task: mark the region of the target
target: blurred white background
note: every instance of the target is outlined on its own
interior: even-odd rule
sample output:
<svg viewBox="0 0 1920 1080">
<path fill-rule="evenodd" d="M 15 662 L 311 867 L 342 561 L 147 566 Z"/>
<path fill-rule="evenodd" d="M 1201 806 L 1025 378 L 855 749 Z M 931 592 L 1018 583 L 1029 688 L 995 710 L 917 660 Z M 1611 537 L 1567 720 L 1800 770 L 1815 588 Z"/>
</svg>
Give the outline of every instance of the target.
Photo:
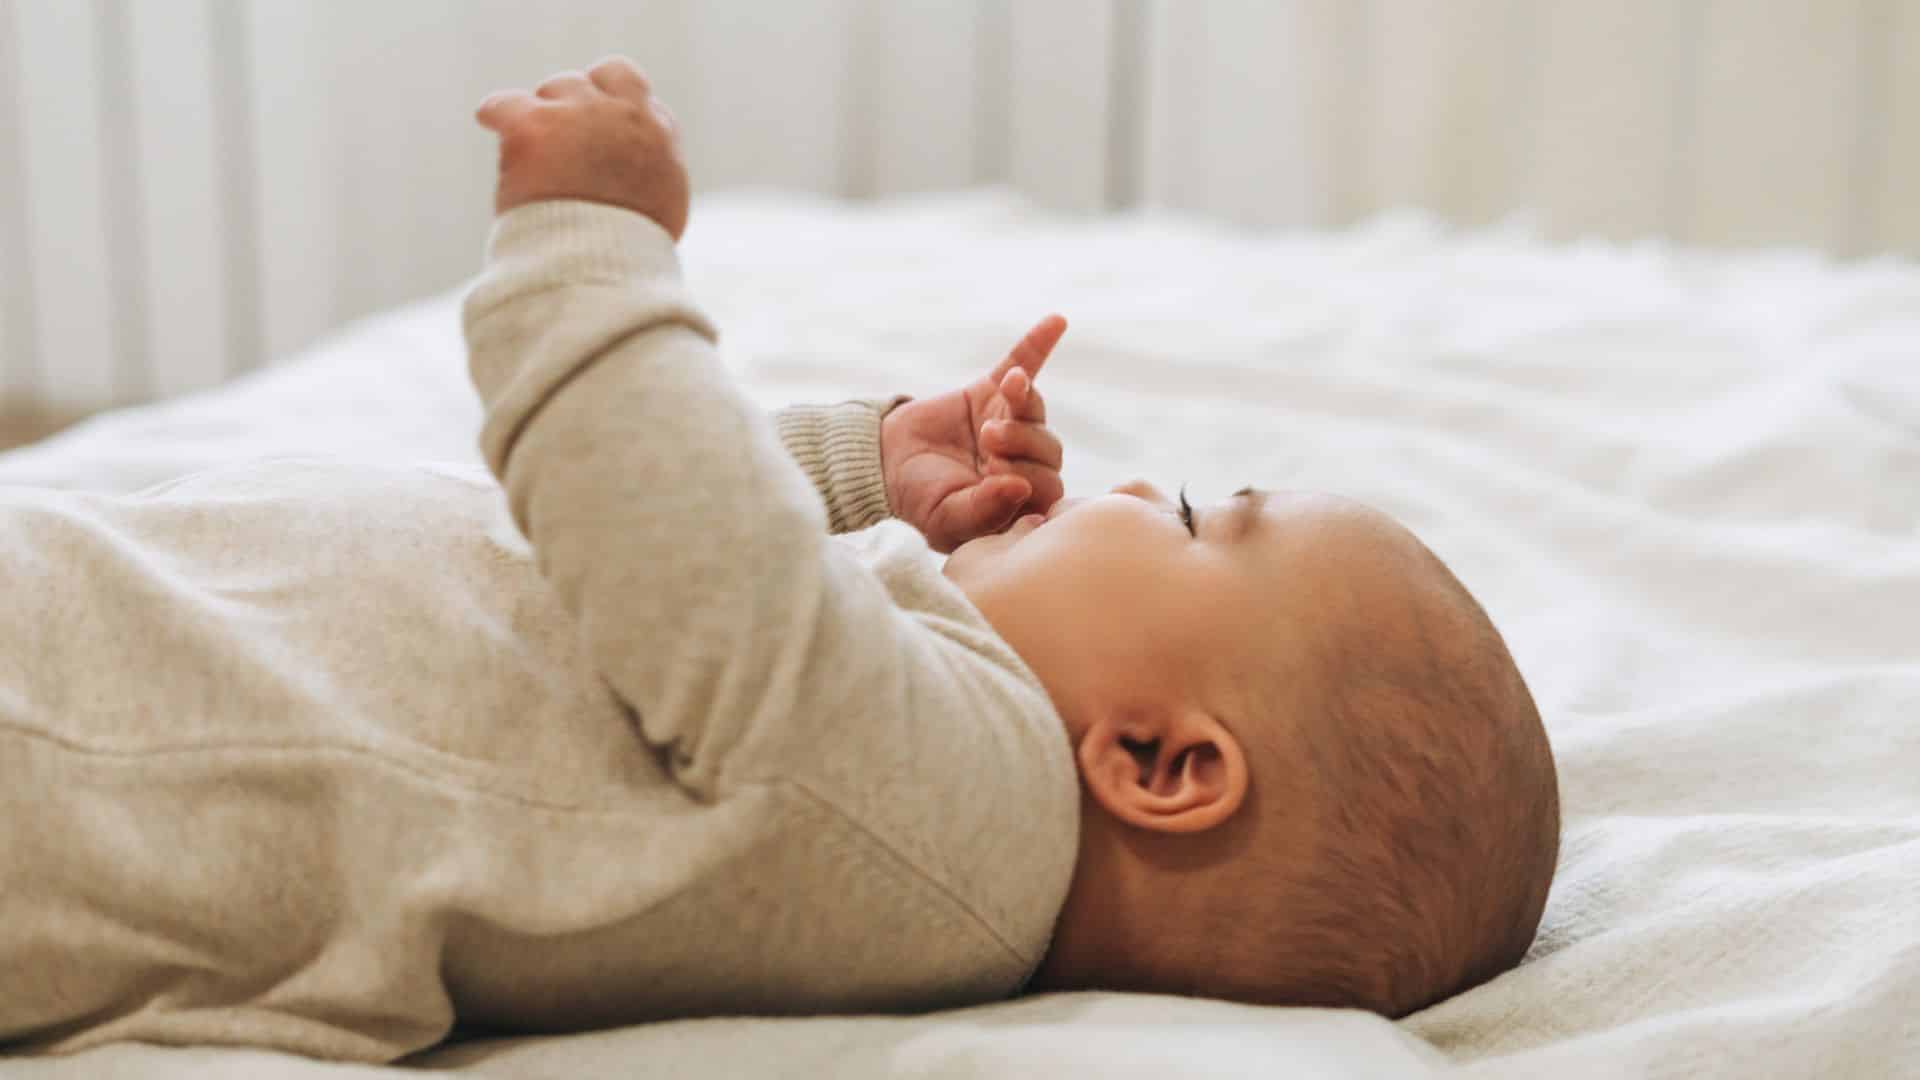
<svg viewBox="0 0 1920 1080">
<path fill-rule="evenodd" d="M 1798 246 L 1846 257 L 1920 254 L 1920 0 L 671 0 L 0 0 L 0 402 L 78 411 L 184 392 L 283 357 L 346 320 L 457 285 L 476 270 L 489 217 L 494 145 L 470 117 L 482 95 L 621 51 L 639 61 L 681 120 L 697 188 L 776 187 L 858 198 L 1006 183 L 1046 205 L 1083 213 L 1169 206 L 1255 227 L 1332 228 L 1402 205 L 1473 225 L 1525 212 L 1549 238 L 1649 238 L 1710 247 Z"/>
</svg>

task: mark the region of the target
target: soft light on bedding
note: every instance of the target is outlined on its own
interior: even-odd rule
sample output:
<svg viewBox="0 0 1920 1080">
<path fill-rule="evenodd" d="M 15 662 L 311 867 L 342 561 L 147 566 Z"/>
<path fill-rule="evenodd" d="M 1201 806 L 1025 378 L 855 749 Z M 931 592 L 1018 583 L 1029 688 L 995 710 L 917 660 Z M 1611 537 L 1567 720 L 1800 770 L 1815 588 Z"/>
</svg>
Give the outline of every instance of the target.
<svg viewBox="0 0 1920 1080">
<path fill-rule="evenodd" d="M 407 1063 L 477 1075 L 1213 1076 L 1594 1075 L 1876 1076 L 1920 1073 L 1920 267 L 1891 260 L 1840 265 L 1794 252 L 1717 256 L 1641 247 L 1545 247 L 1521 229 L 1452 233 L 1419 216 L 1388 216 L 1336 235 L 1247 234 L 1176 217 L 1065 220 L 993 192 L 858 208 L 775 196 L 712 197 L 698 207 L 684 249 L 693 291 L 719 323 L 729 361 L 762 404 L 944 389 L 994 359 L 1040 314 L 1060 310 L 1073 325 L 1041 380 L 1072 495 L 1141 475 L 1215 499 L 1244 484 L 1331 490 L 1377 505 L 1411 525 L 1485 603 L 1530 681 L 1558 753 L 1566 823 L 1561 866 L 1538 940 L 1521 968 L 1395 1025 L 1368 1015 L 1125 995 L 1059 995 L 913 1018 L 707 1019 L 587 1034 L 452 1044 Z M 384 461 L 477 460 L 478 405 L 465 377 L 452 293 L 351 326 L 272 370 L 201 396 L 103 416 L 39 446 L 0 455 L 0 481 L 126 491 L 244 457 L 320 454 Z M 63 1059 L 7 1061 L 9 1077 L 347 1077 L 398 1073 L 239 1050 L 114 1046 Z"/>
</svg>

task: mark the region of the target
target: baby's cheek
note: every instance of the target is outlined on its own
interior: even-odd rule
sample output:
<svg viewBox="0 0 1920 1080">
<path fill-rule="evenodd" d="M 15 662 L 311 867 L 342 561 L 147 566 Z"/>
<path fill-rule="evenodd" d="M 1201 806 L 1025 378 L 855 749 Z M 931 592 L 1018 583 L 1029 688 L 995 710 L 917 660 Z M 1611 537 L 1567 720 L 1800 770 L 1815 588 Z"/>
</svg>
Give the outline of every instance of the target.
<svg viewBox="0 0 1920 1080">
<path fill-rule="evenodd" d="M 998 549 L 1004 547 L 1006 538 L 1002 535 L 990 535 L 977 538 L 960 545 L 945 560 L 942 571 L 945 576 L 965 589 L 980 582 L 990 570 L 1000 554 Z"/>
</svg>

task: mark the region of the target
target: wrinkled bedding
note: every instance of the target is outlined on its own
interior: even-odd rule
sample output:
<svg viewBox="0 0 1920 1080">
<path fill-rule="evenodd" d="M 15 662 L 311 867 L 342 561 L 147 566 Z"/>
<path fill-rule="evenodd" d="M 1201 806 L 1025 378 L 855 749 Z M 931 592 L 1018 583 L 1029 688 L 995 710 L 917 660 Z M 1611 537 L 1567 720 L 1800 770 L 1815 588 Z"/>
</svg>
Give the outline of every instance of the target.
<svg viewBox="0 0 1920 1080">
<path fill-rule="evenodd" d="M 1518 970 L 1397 1024 L 1362 1014 L 1109 994 L 1056 995 L 922 1017 L 700 1020 L 571 1036 L 475 1041 L 440 1047 L 404 1064 L 485 1076 L 1333 1076 L 1920 1075 L 1920 266 L 1891 260 L 1836 264 L 1796 251 L 1717 256 L 1643 246 L 1545 246 L 1520 226 L 1458 233 L 1417 215 L 1388 215 L 1335 234 L 1246 233 L 1170 215 L 1098 220 L 1049 216 L 1002 192 L 976 192 L 860 208 L 764 193 L 714 197 L 699 205 L 684 250 L 693 289 L 720 324 L 729 363 L 763 404 L 942 389 L 986 367 L 1039 315 L 1059 310 L 1073 325 L 1040 382 L 1067 452 L 1068 491 L 1084 493 L 1140 474 L 1215 499 L 1245 483 L 1338 491 L 1399 515 L 1451 564 L 1504 630 L 1546 716 L 1560 764 L 1566 820 L 1562 864 L 1536 946 Z M 35 447 L 0 456 L 0 481 L 126 491 L 244 457 L 321 454 L 379 460 L 476 460 L 477 406 L 462 372 L 454 292 L 360 322 L 250 378 L 195 397 L 109 414 Z M 374 1076 L 391 1070 L 323 1064 L 258 1051 L 117 1046 L 62 1059 L 0 1061 L 8 1078 Z"/>
</svg>

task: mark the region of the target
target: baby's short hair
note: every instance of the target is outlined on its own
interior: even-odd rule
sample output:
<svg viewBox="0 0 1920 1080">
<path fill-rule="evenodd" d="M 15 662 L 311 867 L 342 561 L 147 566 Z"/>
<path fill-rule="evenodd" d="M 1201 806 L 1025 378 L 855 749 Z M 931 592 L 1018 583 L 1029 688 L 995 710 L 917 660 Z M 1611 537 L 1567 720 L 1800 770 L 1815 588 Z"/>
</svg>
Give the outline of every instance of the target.
<svg viewBox="0 0 1920 1080">
<path fill-rule="evenodd" d="M 1307 703 L 1275 686 L 1248 695 L 1294 715 L 1280 723 L 1251 723 L 1247 739 L 1256 800 L 1262 784 L 1305 784 L 1314 821 L 1283 834 L 1310 840 L 1247 846 L 1233 871 L 1241 900 L 1214 914 L 1204 932 L 1217 946 L 1210 972 L 1183 971 L 1184 991 L 1259 1003 L 1361 1007 L 1395 1019 L 1483 982 L 1521 962 L 1537 931 L 1558 857 L 1560 823 L 1557 779 L 1549 745 L 1533 700 L 1500 634 L 1477 602 L 1436 557 L 1420 547 L 1436 602 L 1419 604 L 1390 646 L 1375 635 L 1334 633 L 1320 644 L 1318 688 Z"/>
<path fill-rule="evenodd" d="M 1557 775 L 1535 704 L 1500 635 L 1472 597 L 1461 588 L 1467 634 L 1475 641 L 1415 673 L 1362 656 L 1349 657 L 1328 720 L 1305 740 L 1314 769 L 1327 781 L 1316 852 L 1295 866 L 1300 911 L 1283 913 L 1302 959 L 1300 992 L 1398 1017 L 1480 984 L 1520 963 L 1535 937 L 1557 863 L 1560 829 Z"/>
</svg>

